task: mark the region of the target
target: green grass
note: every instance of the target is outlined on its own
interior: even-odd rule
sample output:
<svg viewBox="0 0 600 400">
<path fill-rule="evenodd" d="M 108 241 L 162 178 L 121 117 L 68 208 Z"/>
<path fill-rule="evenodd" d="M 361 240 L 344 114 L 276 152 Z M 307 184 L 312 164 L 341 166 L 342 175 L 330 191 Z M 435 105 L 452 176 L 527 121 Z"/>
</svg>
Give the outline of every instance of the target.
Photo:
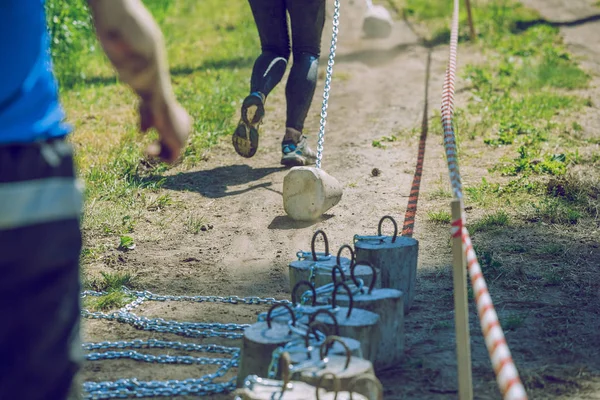
<svg viewBox="0 0 600 400">
<path fill-rule="evenodd" d="M 429 194 L 428 192 L 428 199 L 433 200 L 451 199 L 452 197 L 452 193 L 448 190 L 442 187 L 439 187 Z"/>
<path fill-rule="evenodd" d="M 485 215 L 484 217 L 474 222 L 469 224 L 468 228 L 471 233 L 486 231 L 499 227 L 504 227 L 509 226 L 510 222 L 510 218 L 506 212 L 502 210 L 497 211 L 497 212 Z"/>
<path fill-rule="evenodd" d="M 497 149 L 507 155 L 489 169 L 492 176 L 478 185 L 465 186 L 465 191 L 470 200 L 483 207 L 511 206 L 527 221 L 567 224 L 576 223 L 584 216 L 598 219 L 598 194 L 589 183 L 561 184 L 568 194 L 555 193 L 545 187 L 552 181 L 567 176 L 574 166 L 584 164 L 593 166 L 600 160 L 600 156 L 581 157 L 577 149 L 594 144 L 592 139 L 581 139 L 584 128 L 571 117 L 593 104 L 590 100 L 581 97 L 573 91 L 589 87 L 590 77 L 567 50 L 557 28 L 546 24 L 527 24 L 541 18 L 537 13 L 514 0 L 478 3 L 473 9 L 478 35 L 477 45 L 484 55 L 484 62 L 463 66 L 460 71 L 471 89 L 471 99 L 464 109 L 456 109 L 456 130 L 458 143 L 462 145 L 466 137 L 475 142 L 479 140 L 490 147 L 492 152 Z M 396 5 L 403 8 L 406 16 L 428 28 L 430 40 L 438 39 L 445 44 L 453 4 L 444 0 L 397 0 Z M 461 6 L 460 19 L 461 41 L 468 30 L 465 6 Z M 475 230 L 495 226 L 492 220 L 482 220 L 474 225 Z M 478 116 L 472 123 L 462 114 Z M 513 177 L 509 182 L 498 180 L 499 176 Z M 459 159 L 465 150 L 460 145 Z"/>
<path fill-rule="evenodd" d="M 185 222 L 185 228 L 188 233 L 194 234 L 198 234 L 200 231 L 209 229 L 204 217 L 199 217 L 195 215 L 189 215 Z"/>
<path fill-rule="evenodd" d="M 502 328 L 506 331 L 513 331 L 523 326 L 529 314 L 514 313 L 500 319 L 501 324 Z"/>
<path fill-rule="evenodd" d="M 133 284 L 132 274 L 116 272 L 115 273 L 101 272 L 101 279 L 92 281 L 86 280 L 85 285 L 87 288 L 108 293 L 98 297 L 86 297 L 84 303 L 85 307 L 94 311 L 104 311 L 122 307 L 132 301 L 134 298 L 123 291 L 123 287 L 131 287 Z"/>
<path fill-rule="evenodd" d="M 428 212 L 428 220 L 434 223 L 439 224 L 449 224 L 451 221 L 451 215 L 449 212 L 445 211 L 430 211 L 432 212 Z"/>
<path fill-rule="evenodd" d="M 158 176 L 169 169 L 165 164 L 151 164 L 144 161 L 143 148 L 158 136 L 153 131 L 144 137 L 137 132 L 136 98 L 128 88 L 117 82 L 114 71 L 98 47 L 92 31 L 79 31 L 83 43 L 94 42 L 96 47 L 93 51 L 66 45 L 56 49 L 61 52 L 55 58 L 72 53 L 77 60 L 72 66 L 76 71 L 66 70 L 62 63 L 57 63 L 56 68 L 61 85 L 61 99 L 66 110 L 68 120 L 75 128 L 71 139 L 76 149 L 76 160 L 80 174 L 86 184 L 86 204 L 83 221 L 83 229 L 92 237 L 117 237 L 132 233 L 146 212 L 160 212 L 173 205 L 170 196 L 160 191 L 165 179 L 149 177 Z M 246 1 L 233 0 L 224 9 L 220 0 L 209 0 L 200 2 L 147 0 L 146 3 L 161 26 L 167 45 L 169 62 L 176 96 L 194 119 L 193 131 L 182 159 L 183 166 L 192 166 L 204 160 L 208 149 L 234 130 L 233 117 L 248 89 L 248 82 L 254 58 L 260 53 L 259 39 Z M 66 4 L 63 0 L 53 0 L 49 5 L 57 4 L 62 7 Z M 72 18 L 82 18 L 80 12 Z M 68 13 L 68 7 L 61 10 Z"/>
</svg>

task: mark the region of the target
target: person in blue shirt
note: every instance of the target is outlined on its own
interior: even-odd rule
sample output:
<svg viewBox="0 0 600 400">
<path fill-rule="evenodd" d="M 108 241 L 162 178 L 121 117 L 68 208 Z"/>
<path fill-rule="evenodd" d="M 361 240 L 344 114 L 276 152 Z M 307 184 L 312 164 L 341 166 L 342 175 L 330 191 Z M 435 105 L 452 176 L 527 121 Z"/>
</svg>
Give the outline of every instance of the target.
<svg viewBox="0 0 600 400">
<path fill-rule="evenodd" d="M 61 400 L 82 389 L 71 390 L 82 357 L 79 340 L 80 288 L 78 261 L 81 245 L 79 223 L 82 201 L 81 190 L 74 172 L 72 149 L 66 138 L 71 130 L 65 123 L 50 59 L 44 0 L 3 0 L 0 4 L 0 164 L 0 321 L 0 399 L 43 400 Z M 140 0 L 88 0 L 100 42 L 123 82 L 129 85 L 139 96 L 140 127 L 142 132 L 155 127 L 160 139 L 147 150 L 149 154 L 171 162 L 178 158 L 191 128 L 191 119 L 175 99 L 171 85 L 161 32 Z"/>
</svg>

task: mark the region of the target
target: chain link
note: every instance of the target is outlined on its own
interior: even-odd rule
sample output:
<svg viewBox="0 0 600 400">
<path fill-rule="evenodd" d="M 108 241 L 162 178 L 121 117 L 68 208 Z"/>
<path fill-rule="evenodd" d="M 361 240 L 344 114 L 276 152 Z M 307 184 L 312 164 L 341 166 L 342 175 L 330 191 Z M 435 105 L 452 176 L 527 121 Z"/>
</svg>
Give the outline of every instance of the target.
<svg viewBox="0 0 600 400">
<path fill-rule="evenodd" d="M 170 397 L 188 395 L 205 396 L 230 392 L 236 388 L 236 377 L 224 382 L 214 382 L 239 365 L 240 349 L 236 347 L 229 347 L 211 344 L 204 345 L 152 339 L 148 340 L 136 340 L 128 341 L 86 343 L 81 346 L 89 352 L 86 357 L 89 361 L 120 359 L 130 359 L 143 362 L 163 364 L 210 365 L 220 366 L 216 372 L 197 379 L 158 381 L 139 381 L 135 378 L 101 382 L 85 382 L 83 386 L 86 393 L 86 399 L 104 399 L 142 397 Z M 128 324 L 138 329 L 195 338 L 218 337 L 228 339 L 239 339 L 243 337 L 243 332 L 250 324 L 235 324 L 183 322 L 139 316 L 132 312 L 145 301 L 176 301 L 255 305 L 292 304 L 289 300 L 279 300 L 271 298 L 228 296 L 183 296 L 159 295 L 146 291 L 135 291 L 122 287 L 123 292 L 135 299 L 117 311 L 109 313 L 82 310 L 81 314 L 84 318 L 105 320 Z M 158 349 L 176 350 L 229 355 L 231 358 L 221 358 L 144 354 L 134 349 Z M 109 293 L 98 291 L 83 291 L 81 297 L 100 297 Z M 107 350 L 99 353 L 93 350 Z"/>
<path fill-rule="evenodd" d="M 325 128 L 327 117 L 328 102 L 331 88 L 331 84 L 335 54 L 339 29 L 340 5 L 340 0 L 335 0 L 334 4 L 333 25 L 330 52 L 326 72 L 326 77 L 324 86 L 323 103 L 322 102 L 320 125 L 318 138 L 316 168 L 320 170 L 324 147 Z"/>
<path fill-rule="evenodd" d="M 214 365 L 221 365 L 215 373 L 206 375 L 198 379 L 158 381 L 139 381 L 135 379 L 122 379 L 112 382 L 84 382 L 87 400 L 140 397 L 171 397 L 188 395 L 205 396 L 233 391 L 236 387 L 236 377 L 224 383 L 215 383 L 214 380 L 222 377 L 232 368 L 237 367 L 239 360 L 239 349 L 216 346 L 211 347 L 177 342 L 149 341 L 134 340 L 130 342 L 115 342 L 87 343 L 83 345 L 84 349 L 91 350 L 117 348 L 168 348 L 180 350 L 212 352 L 233 355 L 230 359 L 183 356 L 153 355 L 145 355 L 135 351 L 113 351 L 88 353 L 88 360 L 127 358 L 145 362 Z M 219 337 L 231 339 L 239 339 L 244 335 L 234 331 L 242 331 L 250 325 L 241 324 L 195 323 L 170 321 L 159 318 L 152 318 L 141 317 L 131 312 L 145 301 L 177 301 L 256 305 L 292 304 L 287 300 L 278 300 L 271 298 L 228 296 L 183 296 L 157 295 L 147 291 L 133 291 L 127 288 L 122 289 L 127 294 L 132 296 L 136 299 L 114 313 L 91 312 L 83 309 L 81 314 L 84 318 L 109 320 L 129 324 L 139 329 L 190 337 Z M 339 28 L 340 0 L 335 0 L 334 7 L 332 39 L 326 73 L 318 139 L 316 168 L 321 168 L 328 104 Z M 81 295 L 82 299 L 87 296 L 100 297 L 108 293 L 98 291 L 84 291 Z"/>
</svg>

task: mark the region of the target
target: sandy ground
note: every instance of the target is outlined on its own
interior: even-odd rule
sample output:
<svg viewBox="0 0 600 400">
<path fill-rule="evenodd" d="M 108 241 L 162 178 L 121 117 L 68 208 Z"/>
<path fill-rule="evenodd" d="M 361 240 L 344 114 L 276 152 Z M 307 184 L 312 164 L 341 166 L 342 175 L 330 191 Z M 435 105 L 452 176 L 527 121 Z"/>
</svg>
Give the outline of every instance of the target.
<svg viewBox="0 0 600 400">
<path fill-rule="evenodd" d="M 283 211 L 281 189 L 286 170 L 279 168 L 279 144 L 284 131 L 285 106 L 283 84 L 270 96 L 258 154 L 250 160 L 240 159 L 227 142 L 210 152 L 208 160 L 195 170 L 169 172 L 165 186 L 175 201 L 185 204 L 185 210 L 203 216 L 214 228 L 193 236 L 175 222 L 158 231 L 149 221 L 146 238 L 136 239 L 137 250 L 118 256 L 118 260 L 98 268 L 133 272 L 139 287 L 163 294 L 228 295 L 289 298 L 288 266 L 298 249 L 308 250 L 313 231 L 324 229 L 335 252 L 342 244 L 351 243 L 354 234 L 374 234 L 380 217 L 391 214 L 402 224 L 415 167 L 421 123 L 427 99 L 430 126 L 440 123 L 432 114 L 440 105 L 442 83 L 448 54 L 447 45 L 426 49 L 406 23 L 397 21 L 391 39 L 371 41 L 361 39 L 362 2 L 342 5 L 341 29 L 330 101 L 323 168 L 346 186 L 341 203 L 329 211 L 323 220 L 312 224 L 292 222 Z M 449 227 L 426 222 L 428 210 L 449 210 L 449 199 L 433 199 L 430 193 L 449 188 L 441 135 L 429 134 L 414 237 L 421 242 L 415 305 L 406 319 L 406 359 L 400 366 L 380 374 L 387 399 L 457 399 Z M 534 293 L 523 290 L 504 291 L 490 287 L 500 315 L 513 312 L 528 312 L 527 328 L 507 333 L 507 339 L 532 399 L 600 399 L 599 296 L 596 292 L 576 298 L 568 290 L 550 286 Z M 140 314 L 182 321 L 237 323 L 253 323 L 264 307 L 253 306 L 149 302 L 139 308 Z M 132 377 L 142 380 L 184 379 L 215 371 L 215 367 L 156 365 L 119 360 L 87 363 L 82 378 L 95 381 Z M 142 332 L 125 325 L 85 320 L 85 341 L 123 340 L 150 338 L 239 346 L 239 341 L 213 338 L 192 340 L 164 334 Z M 471 304 L 473 375 L 476 399 L 500 399 L 475 312 Z M 584 66 L 592 72 L 600 71 L 599 21 L 563 28 L 567 42 L 577 55 L 586 55 Z M 591 1 L 527 0 L 526 4 L 538 9 L 550 20 L 570 20 L 598 13 Z M 305 128 L 312 144 L 316 144 L 323 82 L 322 78 Z M 486 173 L 477 160 L 461 163 L 464 182 L 478 182 Z M 467 44 L 459 48 L 459 68 L 482 57 Z M 509 233 L 514 241 L 529 240 L 543 242 L 543 233 L 513 231 Z M 594 260 L 600 259 L 594 238 L 583 234 L 580 245 L 588 246 Z M 384 149 L 373 147 L 371 141 L 395 134 L 399 139 Z M 468 98 L 465 81 L 458 80 L 457 106 L 465 105 Z M 600 117 L 597 109 L 585 116 L 591 127 Z M 329 46 L 329 24 L 324 35 L 323 58 Z M 589 94 L 600 102 L 596 87 Z M 382 174 L 372 177 L 372 168 L 378 168 Z"/>
</svg>

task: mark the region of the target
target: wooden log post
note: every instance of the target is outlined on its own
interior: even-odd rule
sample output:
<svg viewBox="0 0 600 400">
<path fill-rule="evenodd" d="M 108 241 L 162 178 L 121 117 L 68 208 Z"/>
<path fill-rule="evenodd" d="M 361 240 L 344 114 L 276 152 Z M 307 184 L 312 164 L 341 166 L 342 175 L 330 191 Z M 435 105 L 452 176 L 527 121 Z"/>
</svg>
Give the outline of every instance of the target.
<svg viewBox="0 0 600 400">
<path fill-rule="evenodd" d="M 291 331 L 287 323 L 274 322 L 271 318 L 272 311 L 279 307 L 283 307 L 287 309 L 291 315 L 292 326 L 296 324 L 296 318 L 292 309 L 288 306 L 284 304 L 276 304 L 270 308 L 265 322 L 258 322 L 252 325 L 244 331 L 241 350 L 239 369 L 237 381 L 237 386 L 241 388 L 247 376 L 254 375 L 261 377 L 268 377 L 268 369 L 271 362 L 273 351 L 278 348 L 295 339 L 302 337 Z"/>
<path fill-rule="evenodd" d="M 452 247 L 453 255 L 453 280 L 454 290 L 455 324 L 459 390 L 459 400 L 472 400 L 473 396 L 470 341 L 467 284 L 467 271 L 462 239 L 462 203 L 460 199 L 455 199 L 451 202 L 452 220 L 456 223 L 458 220 L 459 226 L 453 227 L 458 230 L 455 234 L 453 231 Z"/>
<path fill-rule="evenodd" d="M 406 316 L 409 312 L 414 300 L 418 257 L 418 241 L 409 237 L 397 236 L 398 230 L 396 221 L 391 216 L 385 216 L 380 220 L 378 228 L 378 236 L 355 236 L 355 247 L 357 263 L 368 262 L 378 269 L 381 275 L 381 287 L 396 289 L 402 292 L 404 296 L 404 311 Z M 387 219 L 394 224 L 394 233 L 392 237 L 381 235 L 382 224 Z"/>
<path fill-rule="evenodd" d="M 339 307 L 337 303 L 337 292 L 339 288 L 343 287 L 351 300 L 353 296 L 348 286 L 344 283 L 339 282 L 335 287 L 332 296 L 332 309 L 338 309 L 334 317 L 331 312 L 324 310 L 320 310 L 308 318 L 309 324 L 316 320 L 328 325 L 338 324 L 340 335 L 358 340 L 361 344 L 362 353 L 364 358 L 371 361 L 375 360 L 381 339 L 380 320 L 379 315 L 369 311 L 355 308 L 352 301 L 349 302 L 348 307 Z"/>
<path fill-rule="evenodd" d="M 360 358 L 352 357 L 348 349 L 344 356 L 329 355 L 327 350 L 330 344 L 340 339 L 334 336 L 329 336 L 325 342 L 320 346 L 320 357 L 323 362 L 306 367 L 302 368 L 297 374 L 292 371 L 294 379 L 307 383 L 311 385 L 321 387 L 329 391 L 333 391 L 337 390 L 348 391 L 352 390 L 363 395 L 368 392 L 368 385 L 356 384 L 355 378 L 365 375 L 370 375 L 374 376 L 374 370 L 371 362 Z"/>
<path fill-rule="evenodd" d="M 329 245 L 327 237 L 323 231 L 319 230 L 313 235 L 310 252 L 298 252 L 297 255 L 298 260 L 294 261 L 289 264 L 289 273 L 290 287 L 292 290 L 297 283 L 301 281 L 307 281 L 314 283 L 315 289 L 326 285 L 332 283 L 331 276 L 332 269 L 337 265 L 346 272 L 349 273 L 354 263 L 355 257 L 351 246 L 347 245 L 343 245 L 338 251 L 337 258 L 329 253 Z M 366 286 L 370 284 L 372 277 L 371 270 L 367 268 L 363 267 L 357 269 L 356 274 L 357 278 L 362 279 Z M 320 235 L 324 238 L 325 252 L 320 254 L 315 251 L 316 238 Z M 341 256 L 344 249 L 349 249 L 352 257 L 346 258 Z M 376 281 L 376 287 L 381 286 Z"/>
<path fill-rule="evenodd" d="M 386 288 L 380 289 L 375 289 L 371 285 L 368 290 L 354 295 L 352 297 L 354 307 L 372 312 L 380 316 L 380 320 L 381 340 L 373 363 L 376 371 L 398 365 L 404 355 L 405 334 L 404 329 L 404 314 L 403 293 L 398 290 Z M 351 299 L 347 295 L 341 294 L 337 294 L 337 303 L 342 306 L 349 306 Z"/>
<path fill-rule="evenodd" d="M 343 343 L 337 341 L 332 344 L 329 350 L 329 354 L 336 355 L 345 355 L 347 348 L 353 357 L 363 358 L 362 353 L 361 343 L 355 339 L 339 336 L 339 327 L 336 325 L 328 326 L 322 322 L 314 321 L 310 324 L 303 344 L 299 344 L 295 346 L 287 346 L 285 350 L 289 353 L 293 365 L 313 360 L 318 360 L 320 357 L 320 341 L 319 336 L 323 337 L 334 336 L 338 337 Z"/>
<path fill-rule="evenodd" d="M 303 400 L 319 398 L 326 394 L 325 390 L 321 388 L 315 387 L 304 382 L 296 381 L 291 381 L 290 366 L 291 361 L 289 354 L 283 353 L 280 359 L 279 368 L 282 372 L 282 381 L 262 378 L 256 375 L 250 375 L 244 381 L 241 387 L 233 393 L 235 399 L 246 400 L 270 400 L 274 399 L 287 400 Z"/>
<path fill-rule="evenodd" d="M 471 2 L 470 0 L 465 0 L 467 11 L 469 28 L 470 30 L 470 39 L 473 41 L 477 40 L 476 39 L 476 32 L 474 26 L 472 11 Z"/>
</svg>

